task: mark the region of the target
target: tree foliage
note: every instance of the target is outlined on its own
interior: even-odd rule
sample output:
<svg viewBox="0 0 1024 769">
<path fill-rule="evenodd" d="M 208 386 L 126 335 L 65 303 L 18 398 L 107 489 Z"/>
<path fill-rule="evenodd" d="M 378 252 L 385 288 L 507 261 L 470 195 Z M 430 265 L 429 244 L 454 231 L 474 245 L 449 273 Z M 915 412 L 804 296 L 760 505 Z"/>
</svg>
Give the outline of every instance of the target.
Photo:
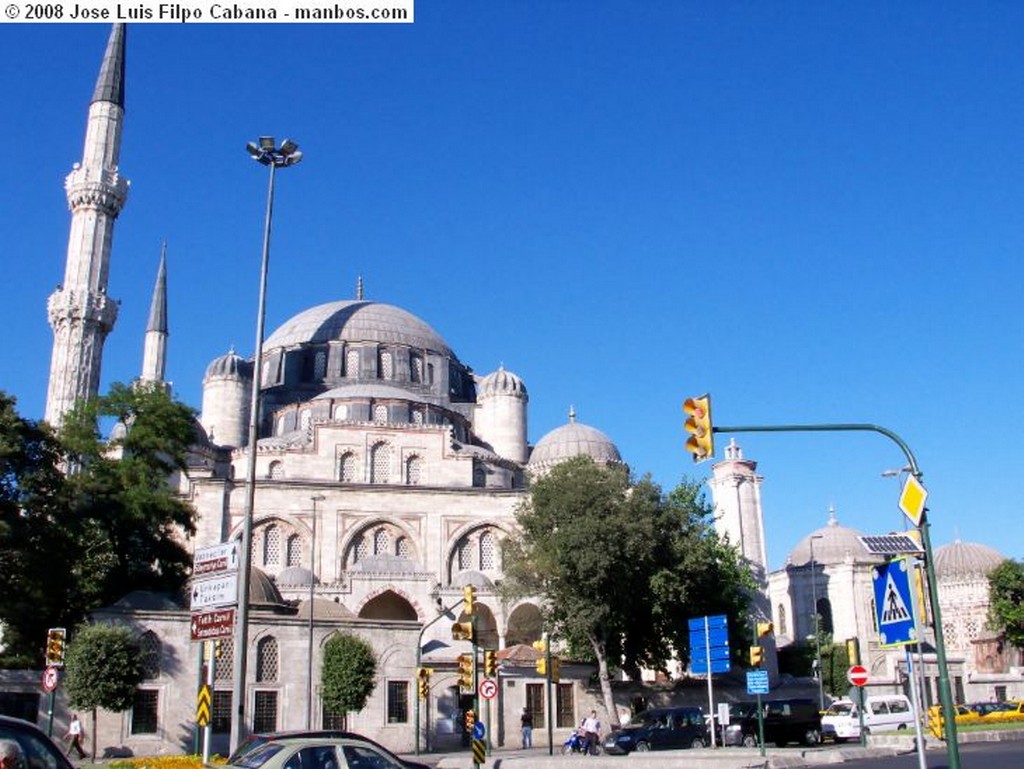
<svg viewBox="0 0 1024 769">
<path fill-rule="evenodd" d="M 326 708 L 335 713 L 357 712 L 362 710 L 375 686 L 377 663 L 372 647 L 365 641 L 351 634 L 335 634 L 325 644 L 321 678 L 323 703 Z"/>
<path fill-rule="evenodd" d="M 136 633 L 127 626 L 97 625 L 81 625 L 72 633 L 66 648 L 65 663 L 66 672 L 65 685 L 71 707 L 85 709 L 103 708 L 113 712 L 121 712 L 131 708 L 136 689 L 143 679 L 144 665 L 144 650 Z"/>
<path fill-rule="evenodd" d="M 1019 648 L 1024 648 L 1024 565 L 1020 561 L 1006 559 L 989 574 L 989 591 L 990 597 L 989 624 L 992 629 L 1003 632 L 1008 641 Z"/>
<path fill-rule="evenodd" d="M 617 713 L 611 705 L 610 666 L 620 666 L 634 675 L 640 667 L 663 669 L 672 650 L 684 655 L 688 646 L 688 618 L 714 613 L 727 614 L 732 622 L 743 623 L 751 583 L 749 573 L 739 564 L 735 551 L 717 537 L 711 524 L 711 512 L 696 484 L 684 483 L 667 496 L 648 476 L 634 483 L 624 468 L 599 465 L 588 457 L 578 457 L 559 464 L 532 484 L 529 497 L 516 509 L 518 532 L 505 541 L 503 594 L 509 599 L 527 596 L 541 597 L 546 628 L 567 642 L 575 656 L 595 660 L 609 714 Z"/>
<path fill-rule="evenodd" d="M 42 662 L 47 627 L 75 627 L 93 610 L 121 598 L 129 589 L 176 592 L 186 584 L 190 559 L 182 539 L 194 532 L 194 510 L 168 483 L 173 473 L 184 468 L 187 449 L 194 439 L 194 411 L 171 398 L 162 388 L 114 385 L 109 394 L 84 403 L 67 415 L 57 436 L 47 425 L 18 417 L 13 399 L 0 393 L 0 560 L 4 565 L 0 587 L 0 620 L 4 629 L 3 664 L 29 668 Z M 102 421 L 121 425 L 107 441 L 99 434 Z"/>
</svg>

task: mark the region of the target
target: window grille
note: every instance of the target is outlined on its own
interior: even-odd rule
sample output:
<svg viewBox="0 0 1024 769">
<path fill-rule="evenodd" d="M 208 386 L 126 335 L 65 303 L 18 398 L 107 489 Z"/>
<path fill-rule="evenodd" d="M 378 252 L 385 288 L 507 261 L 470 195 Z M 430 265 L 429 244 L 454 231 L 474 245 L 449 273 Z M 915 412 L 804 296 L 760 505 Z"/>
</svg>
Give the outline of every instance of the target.
<svg viewBox="0 0 1024 769">
<path fill-rule="evenodd" d="M 285 476 L 283 463 L 279 461 L 275 461 L 270 464 L 269 471 L 269 477 L 274 480 L 282 480 Z"/>
<path fill-rule="evenodd" d="M 388 420 L 388 413 L 387 406 L 382 404 L 378 404 L 373 407 L 373 421 L 377 424 L 386 424 Z"/>
<path fill-rule="evenodd" d="M 302 541 L 298 535 L 293 534 L 287 538 L 286 551 L 286 566 L 293 567 L 301 566 L 301 547 Z"/>
<path fill-rule="evenodd" d="M 480 569 L 484 571 L 496 569 L 496 557 L 495 539 L 493 533 L 489 532 L 484 532 L 480 538 Z"/>
<path fill-rule="evenodd" d="M 234 652 L 234 643 L 232 638 L 226 639 L 218 639 L 215 643 L 216 654 L 215 671 L 215 681 L 222 682 L 228 682 L 233 680 Z"/>
<path fill-rule="evenodd" d="M 379 354 L 379 364 L 380 376 L 382 379 L 389 380 L 393 379 L 394 370 L 393 363 L 393 357 L 390 352 L 382 351 Z"/>
<path fill-rule="evenodd" d="M 459 544 L 458 549 L 458 560 L 459 570 L 465 570 L 473 568 L 472 559 L 472 544 L 468 539 L 464 538 Z"/>
<path fill-rule="evenodd" d="M 256 691 L 254 699 L 253 728 L 255 732 L 272 732 L 277 730 L 277 691 Z"/>
<path fill-rule="evenodd" d="M 411 546 L 408 538 L 403 536 L 398 538 L 396 542 L 396 556 L 407 559 L 411 558 Z"/>
<path fill-rule="evenodd" d="M 537 683 L 528 683 L 526 686 L 526 706 L 533 717 L 534 727 L 539 729 L 545 722 L 544 693 L 544 685 Z"/>
<path fill-rule="evenodd" d="M 780 603 L 778 606 L 778 621 L 779 625 L 778 634 L 784 636 L 788 635 L 787 616 L 785 605 Z"/>
<path fill-rule="evenodd" d="M 417 408 L 412 411 L 411 416 L 413 424 L 418 426 L 424 424 L 424 413 L 422 409 Z"/>
<path fill-rule="evenodd" d="M 486 475 L 484 467 L 478 462 L 475 459 L 472 473 L 473 485 L 475 487 L 485 487 Z"/>
<path fill-rule="evenodd" d="M 160 674 L 160 666 L 161 644 L 157 635 L 152 631 L 147 631 L 141 635 L 140 641 L 142 649 L 143 677 L 146 680 L 152 680 L 158 678 Z"/>
<path fill-rule="evenodd" d="M 325 730 L 347 730 L 347 714 L 330 711 L 325 705 L 322 709 L 322 728 Z"/>
<path fill-rule="evenodd" d="M 358 350 L 349 350 L 346 355 L 346 376 L 349 378 L 358 378 L 360 365 L 360 358 Z"/>
<path fill-rule="evenodd" d="M 341 456 L 339 463 L 339 480 L 343 483 L 352 483 L 356 481 L 356 464 L 355 455 L 351 452 L 347 452 Z"/>
<path fill-rule="evenodd" d="M 278 644 L 276 638 L 272 636 L 261 638 L 257 645 L 257 663 L 256 680 L 260 682 L 273 682 L 278 680 Z"/>
<path fill-rule="evenodd" d="M 376 555 L 389 554 L 390 548 L 390 536 L 388 530 L 381 528 L 374 533 L 374 554 Z"/>
<path fill-rule="evenodd" d="M 265 530 L 263 552 L 263 561 L 264 565 L 276 565 L 280 563 L 281 555 L 280 529 L 274 525 L 270 525 Z"/>
<path fill-rule="evenodd" d="M 421 479 L 422 461 L 419 456 L 412 456 L 407 459 L 406 478 L 407 485 L 419 485 Z"/>
<path fill-rule="evenodd" d="M 366 558 L 370 555 L 368 539 L 361 534 L 356 541 L 354 550 L 357 562 Z"/>
<path fill-rule="evenodd" d="M 423 378 L 423 360 L 421 356 L 417 355 L 412 355 L 410 358 L 410 376 L 411 382 L 416 383 L 422 382 Z"/>
<path fill-rule="evenodd" d="M 217 691 L 213 691 L 211 719 L 212 732 L 216 734 L 230 734 L 231 728 L 231 715 L 232 692 L 225 690 Z"/>
<path fill-rule="evenodd" d="M 390 482 L 391 447 L 385 443 L 378 443 L 371 448 L 371 474 L 370 483 L 383 484 Z"/>
<path fill-rule="evenodd" d="M 556 726 L 559 728 L 572 728 L 576 726 L 574 699 L 574 688 L 572 684 L 558 684 L 556 691 L 556 705 L 557 719 Z"/>
<path fill-rule="evenodd" d="M 388 681 L 387 696 L 387 719 L 389 724 L 400 723 L 407 723 L 409 720 L 409 706 L 408 697 L 409 693 L 407 681 Z"/>
<path fill-rule="evenodd" d="M 314 365 L 314 379 L 318 381 L 323 380 L 326 374 L 327 359 L 327 355 L 325 351 L 318 351 L 315 356 Z"/>
<path fill-rule="evenodd" d="M 158 729 L 158 706 L 159 702 L 158 691 L 146 689 L 137 689 L 134 694 L 131 716 L 131 726 L 130 731 L 132 735 L 145 734 L 156 734 Z"/>
<path fill-rule="evenodd" d="M 311 424 L 311 409 L 303 409 L 300 414 L 300 430 L 308 430 Z"/>
</svg>

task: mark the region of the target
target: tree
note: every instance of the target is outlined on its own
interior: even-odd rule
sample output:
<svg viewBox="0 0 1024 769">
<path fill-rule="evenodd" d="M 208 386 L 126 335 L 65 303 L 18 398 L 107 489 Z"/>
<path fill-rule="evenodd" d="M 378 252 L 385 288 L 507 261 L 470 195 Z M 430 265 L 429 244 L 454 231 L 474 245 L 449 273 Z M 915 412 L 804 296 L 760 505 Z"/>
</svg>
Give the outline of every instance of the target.
<svg viewBox="0 0 1024 769">
<path fill-rule="evenodd" d="M 0 621 L 4 629 L 4 665 L 34 668 L 42 662 L 47 627 L 76 627 L 95 609 L 119 599 L 129 589 L 178 593 L 186 583 L 191 560 L 182 540 L 194 532 L 194 509 L 169 486 L 169 479 L 184 468 L 187 451 L 195 436 L 194 412 L 157 387 L 114 385 L 108 395 L 83 403 L 67 415 L 57 436 L 45 425 L 18 417 L 13 399 L 0 393 L 0 560 L 4 565 L 0 596 Z M 103 440 L 98 429 L 101 421 L 117 423 L 110 440 Z"/>
<path fill-rule="evenodd" d="M 375 686 L 377 661 L 372 648 L 368 643 L 354 635 L 339 633 L 329 638 L 324 647 L 323 667 L 321 676 L 323 704 L 331 712 L 342 714 L 361 711 Z"/>
<path fill-rule="evenodd" d="M 990 597 L 989 624 L 992 629 L 1002 632 L 1010 643 L 1019 648 L 1024 648 L 1024 563 L 1011 559 L 1006 559 L 989 574 L 989 591 Z"/>
<path fill-rule="evenodd" d="M 688 643 L 687 618 L 712 610 L 730 614 L 739 623 L 746 604 L 743 573 L 734 551 L 716 537 L 710 526 L 710 512 L 695 484 L 684 484 L 666 498 L 648 476 L 633 483 L 624 467 L 599 465 L 584 455 L 560 463 L 532 484 L 529 497 L 516 509 L 517 530 L 504 544 L 505 579 L 501 589 L 505 598 L 540 596 L 547 629 L 567 642 L 572 653 L 595 659 L 607 713 L 617 721 L 610 683 L 610 667 L 619 665 L 633 671 L 642 666 L 664 668 L 670 650 L 684 650 Z"/>
<path fill-rule="evenodd" d="M 65 661 L 66 676 L 65 683 L 70 706 L 76 708 L 92 710 L 94 732 L 91 744 L 94 763 L 96 746 L 95 731 L 95 710 L 100 707 L 113 712 L 122 712 L 132 707 L 136 690 L 144 675 L 144 649 L 135 632 L 126 626 L 104 625 L 82 625 L 72 634 L 66 648 Z"/>
</svg>

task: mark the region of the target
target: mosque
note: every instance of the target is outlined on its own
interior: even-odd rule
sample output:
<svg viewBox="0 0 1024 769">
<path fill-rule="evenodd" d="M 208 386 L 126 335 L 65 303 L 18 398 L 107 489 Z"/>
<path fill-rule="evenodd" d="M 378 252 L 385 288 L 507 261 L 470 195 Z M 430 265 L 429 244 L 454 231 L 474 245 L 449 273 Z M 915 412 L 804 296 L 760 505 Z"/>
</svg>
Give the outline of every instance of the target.
<svg viewBox="0 0 1024 769">
<path fill-rule="evenodd" d="M 460 714 L 468 704 L 456 685 L 455 656 L 465 649 L 452 639 L 445 609 L 459 606 L 465 585 L 477 590 L 479 645 L 497 650 L 502 664 L 492 732 L 496 744 L 518 733 L 518 713 L 528 707 L 537 725 L 552 719 L 556 740 L 596 704 L 586 686 L 587 672 L 564 668 L 549 711 L 531 644 L 541 636 L 540 612 L 534 600 L 504 604 L 495 593 L 502 574 L 500 542 L 513 530 L 516 505 L 526 496 L 529 477 L 581 453 L 605 464 L 624 464 L 612 439 L 570 416 L 532 445 L 528 436 L 528 389 L 520 377 L 503 367 L 479 376 L 428 323 L 401 307 L 365 299 L 359 286 L 354 296 L 299 311 L 267 336 L 260 365 L 230 350 L 209 363 L 203 376 L 201 411 L 187 473 L 175 481 L 197 511 L 196 549 L 240 540 L 246 513 L 250 404 L 254 376 L 261 391 L 252 526 L 252 579 L 246 708 L 255 730 L 346 726 L 401 752 L 419 745 L 421 724 L 425 746 L 457 745 L 462 738 Z M 104 341 L 116 323 L 117 303 L 106 294 L 115 219 L 127 202 L 128 184 L 117 167 L 125 112 L 125 25 L 112 29 L 89 111 L 84 153 L 65 181 L 72 221 L 65 277 L 47 304 L 54 340 L 45 419 L 56 425 L 76 400 L 97 394 Z M 758 468 L 734 442 L 713 469 L 709 484 L 719 532 L 736 545 L 761 587 L 757 608 L 774 622 L 779 647 L 808 637 L 814 612 L 836 639 L 859 637 L 875 685 L 899 690 L 907 683 L 902 654 L 876 648 L 869 571 L 876 560 L 835 516 L 796 545 L 782 569 L 768 570 Z M 131 710 L 98 718 L 98 744 L 145 755 L 181 751 L 194 718 L 198 654 L 188 608 L 163 597 L 129 592 L 122 601 L 95 614 L 98 620 L 125 622 L 138 629 L 153 660 Z M 984 631 L 988 573 L 1004 557 L 985 546 L 956 542 L 935 553 L 957 699 L 1024 694 L 1019 659 Z M 340 630 L 367 639 L 379 656 L 378 683 L 364 711 L 346 714 L 326 711 L 316 692 L 323 643 Z M 152 300 L 139 379 L 163 383 L 167 349 L 166 258 L 161 258 Z M 216 751 L 225 752 L 232 714 L 233 646 L 225 641 L 213 673 L 212 726 Z M 418 702 L 416 671 L 421 664 L 434 669 L 428 699 Z M 934 681 L 934 660 L 926 646 L 921 660 Z"/>
</svg>

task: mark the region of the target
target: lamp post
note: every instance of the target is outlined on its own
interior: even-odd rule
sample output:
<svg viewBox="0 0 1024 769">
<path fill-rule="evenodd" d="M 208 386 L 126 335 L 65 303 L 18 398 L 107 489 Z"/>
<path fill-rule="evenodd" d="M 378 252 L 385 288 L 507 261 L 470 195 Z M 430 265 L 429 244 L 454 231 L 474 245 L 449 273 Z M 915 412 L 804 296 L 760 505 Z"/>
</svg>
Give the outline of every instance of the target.
<svg viewBox="0 0 1024 769">
<path fill-rule="evenodd" d="M 814 540 L 824 538 L 820 533 L 809 536 L 812 601 L 812 610 L 813 630 L 815 641 L 815 647 L 820 709 L 824 711 L 823 673 L 821 666 L 821 655 L 819 625 L 819 619 L 817 603 L 816 578 L 816 567 L 814 553 Z"/>
<path fill-rule="evenodd" d="M 251 571 L 252 529 L 255 493 L 256 458 L 260 417 L 262 360 L 268 268 L 276 168 L 297 164 L 303 156 L 294 140 L 286 139 L 279 148 L 273 137 L 261 136 L 257 143 L 247 143 L 247 152 L 258 162 L 270 169 L 265 219 L 251 390 L 248 438 L 248 456 L 246 476 L 246 496 L 243 520 L 238 589 L 238 609 L 233 678 L 233 701 L 236 715 L 231 722 L 231 751 L 236 749 L 245 733 L 245 718 L 249 607 L 249 590 Z"/>
<path fill-rule="evenodd" d="M 314 698 L 313 667 L 314 635 L 314 588 L 316 577 L 316 559 L 317 513 L 317 503 L 324 501 L 325 497 L 318 494 L 311 496 L 312 506 L 312 530 L 310 556 L 309 594 L 308 608 L 309 612 L 308 627 L 308 656 L 307 665 L 308 697 L 306 719 L 306 730 L 312 730 L 312 717 Z"/>
</svg>

